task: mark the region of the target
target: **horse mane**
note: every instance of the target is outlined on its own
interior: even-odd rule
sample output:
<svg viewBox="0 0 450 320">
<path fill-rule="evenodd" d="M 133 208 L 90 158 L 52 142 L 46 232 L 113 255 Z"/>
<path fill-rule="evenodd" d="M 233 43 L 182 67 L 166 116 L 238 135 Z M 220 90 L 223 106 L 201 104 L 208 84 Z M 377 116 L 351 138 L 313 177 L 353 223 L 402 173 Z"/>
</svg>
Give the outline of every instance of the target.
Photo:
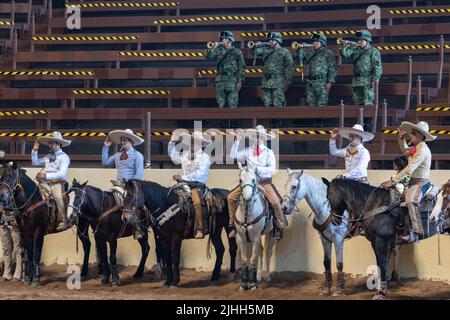
<svg viewBox="0 0 450 320">
<path fill-rule="evenodd" d="M 372 204 L 375 199 L 381 205 L 390 204 L 390 195 L 389 191 L 383 188 L 372 186 L 368 184 L 362 183 L 354 180 L 348 179 L 337 178 L 332 180 L 330 186 L 330 190 L 336 190 L 342 194 L 342 198 L 346 198 L 355 208 L 354 209 L 358 208 L 358 210 L 361 210 L 367 206 L 367 209 L 373 209 L 368 203 L 369 199 Z"/>
<path fill-rule="evenodd" d="M 21 184 L 24 190 L 26 197 L 26 199 L 30 199 L 31 203 L 42 200 L 41 193 L 38 191 L 36 191 L 37 186 L 35 182 L 26 174 L 26 170 L 22 169 L 23 168 L 18 168 L 20 184 Z M 32 197 L 31 199 L 29 198 Z"/>
<path fill-rule="evenodd" d="M 134 181 L 141 189 L 144 196 L 144 201 L 151 212 L 157 215 L 162 213 L 173 204 L 179 201 L 175 193 L 170 192 L 170 189 L 159 184 L 155 182 L 134 179 L 127 182 L 127 186 L 132 186 Z"/>
</svg>

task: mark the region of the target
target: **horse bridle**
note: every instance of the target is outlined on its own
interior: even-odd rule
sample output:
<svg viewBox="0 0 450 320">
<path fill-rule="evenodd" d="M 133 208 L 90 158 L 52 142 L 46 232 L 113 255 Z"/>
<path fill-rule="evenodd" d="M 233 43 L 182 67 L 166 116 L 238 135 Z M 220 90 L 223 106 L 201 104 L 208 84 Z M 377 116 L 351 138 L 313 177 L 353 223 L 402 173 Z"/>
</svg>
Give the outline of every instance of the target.
<svg viewBox="0 0 450 320">
<path fill-rule="evenodd" d="M 241 193 L 246 188 L 250 187 L 252 190 L 252 192 L 249 200 L 253 198 L 257 191 L 257 185 L 256 180 L 251 184 L 247 183 L 242 186 L 240 184 Z M 243 169 L 248 171 L 250 171 L 247 169 Z"/>
<path fill-rule="evenodd" d="M 20 210 L 26 207 L 33 197 L 36 192 L 38 188 L 37 184 L 34 191 L 31 195 L 25 202 L 22 206 L 18 207 L 17 206 L 15 202 L 14 195 L 14 194 L 18 188 L 22 189 L 23 191 L 23 188 L 20 182 L 19 168 L 15 168 L 16 174 L 14 187 L 12 187 L 7 183 L 3 181 L 0 181 L 0 186 L 4 185 L 5 186 L 6 186 L 8 190 L 11 195 L 12 200 L 9 202 L 12 202 L 13 206 L 13 207 L 7 206 L 9 207 L 3 207 L 2 209 L 6 211 L 9 211 L 20 212 Z"/>
<path fill-rule="evenodd" d="M 297 198 L 300 188 L 300 179 L 303 173 L 303 171 L 302 169 L 300 173 L 299 171 L 297 178 L 296 177 L 297 183 L 296 188 L 296 192 L 294 197 L 291 197 L 289 193 L 285 195 L 285 199 L 287 199 L 291 205 L 291 206 L 295 208 L 295 202 Z"/>
<path fill-rule="evenodd" d="M 81 208 L 84 202 L 86 195 L 86 190 L 83 189 L 78 187 L 71 187 L 69 191 L 68 193 L 67 191 L 67 195 L 73 191 L 77 191 L 81 192 L 81 197 L 79 205 L 75 206 L 71 204 L 68 205 L 68 207 L 72 208 L 78 217 L 81 213 Z"/>
</svg>

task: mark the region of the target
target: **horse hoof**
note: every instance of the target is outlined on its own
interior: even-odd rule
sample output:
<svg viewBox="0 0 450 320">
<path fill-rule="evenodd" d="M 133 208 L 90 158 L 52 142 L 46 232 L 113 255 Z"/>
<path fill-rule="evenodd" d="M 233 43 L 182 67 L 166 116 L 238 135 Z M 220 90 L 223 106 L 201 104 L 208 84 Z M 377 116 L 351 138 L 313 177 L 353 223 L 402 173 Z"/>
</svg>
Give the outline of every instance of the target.
<svg viewBox="0 0 450 320">
<path fill-rule="evenodd" d="M 385 300 L 386 298 L 384 295 L 380 294 L 375 294 L 377 295 L 373 296 L 372 300 Z"/>
<path fill-rule="evenodd" d="M 113 287 L 117 287 L 121 286 L 121 284 L 120 280 L 114 280 L 113 282 L 112 280 L 111 286 Z"/>
<path fill-rule="evenodd" d="M 346 294 L 342 291 L 336 290 L 338 291 L 336 291 L 331 295 L 334 297 L 344 296 Z"/>
<path fill-rule="evenodd" d="M 239 288 L 239 292 L 244 292 L 248 290 L 248 287 L 246 283 L 245 285 L 241 285 Z"/>
<path fill-rule="evenodd" d="M 325 296 L 330 295 L 331 291 L 330 288 L 326 287 L 325 287 L 321 289 L 319 293 L 320 296 Z"/>
<path fill-rule="evenodd" d="M 143 276 L 143 274 L 138 273 L 140 274 L 136 273 L 131 277 L 135 279 L 142 278 Z"/>
<path fill-rule="evenodd" d="M 104 276 L 101 278 L 101 284 L 105 285 L 109 283 L 109 278 L 108 278 Z"/>
<path fill-rule="evenodd" d="M 173 289 L 178 288 L 178 285 L 176 284 L 172 284 L 168 286 L 169 289 Z"/>
<path fill-rule="evenodd" d="M 39 287 L 40 285 L 40 280 L 38 279 L 33 279 L 32 283 L 31 281 L 31 286 L 34 287 Z"/>
<path fill-rule="evenodd" d="M 226 281 L 231 282 L 229 281 L 234 281 L 235 277 L 235 273 L 230 273 L 232 272 L 228 273 L 226 277 Z"/>
<path fill-rule="evenodd" d="M 253 291 L 257 289 L 257 284 L 255 283 L 251 283 L 253 284 L 250 284 L 248 289 L 249 291 Z"/>
</svg>

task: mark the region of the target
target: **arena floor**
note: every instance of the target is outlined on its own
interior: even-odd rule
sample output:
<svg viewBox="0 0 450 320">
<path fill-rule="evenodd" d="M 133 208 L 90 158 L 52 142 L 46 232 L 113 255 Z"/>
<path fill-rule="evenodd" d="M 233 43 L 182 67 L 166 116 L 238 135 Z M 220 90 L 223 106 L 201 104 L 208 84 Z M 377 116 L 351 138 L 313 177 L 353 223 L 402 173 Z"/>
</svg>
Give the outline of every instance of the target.
<svg viewBox="0 0 450 320">
<path fill-rule="evenodd" d="M 253 300 L 266 299 L 333 299 L 352 300 L 371 299 L 374 293 L 366 288 L 366 278 L 352 278 L 347 275 L 347 281 L 346 295 L 341 297 L 322 297 L 317 294 L 319 288 L 322 283 L 322 275 L 302 272 L 284 272 L 273 274 L 271 283 L 262 282 L 256 291 L 242 293 L 238 291 L 239 281 L 227 282 L 224 274 L 222 278 L 217 284 L 211 285 L 209 280 L 210 272 L 197 272 L 191 269 L 182 269 L 180 287 L 171 289 L 163 287 L 163 281 L 153 281 L 153 271 L 147 269 L 143 279 L 136 280 L 131 277 L 136 267 L 123 267 L 119 269 L 122 286 L 113 288 L 108 285 L 101 285 L 97 276 L 90 275 L 87 280 L 82 282 L 80 290 L 69 290 L 66 286 L 67 273 L 65 265 L 53 265 L 42 268 L 41 287 L 37 288 L 22 283 L 0 282 L 0 300 L 47 299 L 137 299 L 142 300 L 165 299 L 183 300 L 194 299 L 229 299 L 242 300 L 249 299 Z M 450 285 L 440 281 L 427 281 L 412 279 L 404 279 L 390 287 L 388 299 L 450 299 Z"/>
</svg>

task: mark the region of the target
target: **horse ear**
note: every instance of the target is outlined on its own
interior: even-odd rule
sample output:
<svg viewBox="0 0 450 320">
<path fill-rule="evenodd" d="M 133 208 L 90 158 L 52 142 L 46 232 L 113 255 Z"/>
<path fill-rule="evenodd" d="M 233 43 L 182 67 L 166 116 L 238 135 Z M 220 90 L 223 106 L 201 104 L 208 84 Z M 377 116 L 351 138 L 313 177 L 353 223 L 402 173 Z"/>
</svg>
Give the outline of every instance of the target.
<svg viewBox="0 0 450 320">
<path fill-rule="evenodd" d="M 327 187 L 328 189 L 330 185 L 330 180 L 329 182 L 326 178 L 323 177 L 321 178 L 323 182 Z"/>
<path fill-rule="evenodd" d="M 238 167 L 241 171 L 243 168 L 243 167 L 241 163 L 242 162 L 238 162 Z"/>
<path fill-rule="evenodd" d="M 288 166 L 287 171 L 288 175 L 291 175 L 292 171 Z"/>
<path fill-rule="evenodd" d="M 76 178 L 73 178 L 72 185 L 77 184 L 78 183 Z"/>
<path fill-rule="evenodd" d="M 16 161 L 12 161 L 12 164 L 11 165 L 14 170 L 17 169 L 18 165 L 17 167 L 17 162 Z"/>
<path fill-rule="evenodd" d="M 86 181 L 80 186 L 85 187 L 87 185 L 88 181 L 89 180 Z"/>
</svg>

